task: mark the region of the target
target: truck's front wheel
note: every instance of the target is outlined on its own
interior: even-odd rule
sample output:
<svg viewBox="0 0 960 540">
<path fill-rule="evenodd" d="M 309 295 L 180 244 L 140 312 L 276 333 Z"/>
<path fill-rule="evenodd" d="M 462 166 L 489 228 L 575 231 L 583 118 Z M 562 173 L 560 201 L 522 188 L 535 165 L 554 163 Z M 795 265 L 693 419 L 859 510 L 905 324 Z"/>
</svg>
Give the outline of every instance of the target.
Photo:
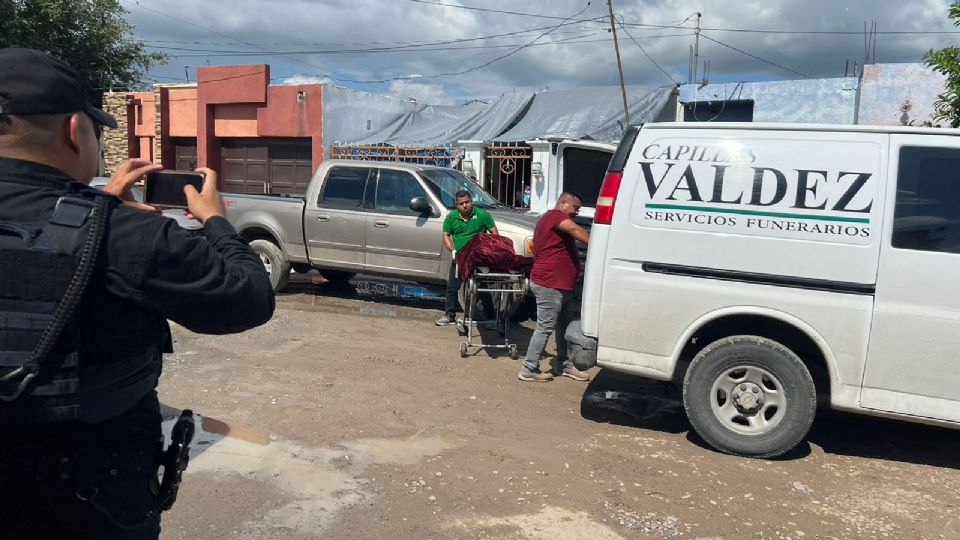
<svg viewBox="0 0 960 540">
<path fill-rule="evenodd" d="M 289 261 L 286 260 L 280 248 L 269 240 L 259 239 L 250 242 L 250 246 L 260 258 L 270 278 L 271 285 L 275 293 L 285 288 L 289 280 L 291 267 Z"/>
<path fill-rule="evenodd" d="M 696 432 L 709 444 L 722 452 L 749 457 L 768 458 L 786 453 L 802 441 L 808 432 L 816 413 L 816 395 L 814 383 L 808 369 L 796 354 L 776 341 L 757 336 L 740 335 L 725 338 L 707 345 L 692 361 L 686 374 L 683 387 L 684 405 L 689 419 Z"/>
</svg>

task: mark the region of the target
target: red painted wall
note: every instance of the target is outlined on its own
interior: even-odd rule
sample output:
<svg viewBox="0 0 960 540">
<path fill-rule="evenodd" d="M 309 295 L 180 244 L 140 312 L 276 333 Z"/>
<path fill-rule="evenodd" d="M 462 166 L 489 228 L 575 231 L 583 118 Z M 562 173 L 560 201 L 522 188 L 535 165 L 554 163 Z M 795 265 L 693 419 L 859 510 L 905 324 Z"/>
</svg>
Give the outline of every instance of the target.
<svg viewBox="0 0 960 540">
<path fill-rule="evenodd" d="M 322 85 L 270 86 L 270 70 L 267 64 L 201 67 L 197 71 L 197 88 L 160 87 L 160 109 L 161 160 L 165 168 L 172 168 L 176 165 L 171 137 L 197 136 L 198 166 L 211 168 L 219 172 L 221 161 L 220 142 L 217 136 L 272 137 L 311 137 L 313 168 L 319 167 L 323 159 L 323 100 Z M 152 93 L 144 93 L 138 96 L 144 103 L 142 120 L 132 108 L 127 111 L 130 122 L 129 145 L 130 156 L 142 151 L 137 136 L 143 137 L 152 132 L 152 109 L 148 103 L 154 99 Z M 195 113 L 189 112 L 195 105 Z"/>
<path fill-rule="evenodd" d="M 312 137 L 312 165 L 315 170 L 323 160 L 322 117 L 322 85 L 313 85 L 283 86 L 272 86 L 268 88 L 266 106 L 259 109 L 257 115 L 258 135 L 264 137 Z"/>
</svg>

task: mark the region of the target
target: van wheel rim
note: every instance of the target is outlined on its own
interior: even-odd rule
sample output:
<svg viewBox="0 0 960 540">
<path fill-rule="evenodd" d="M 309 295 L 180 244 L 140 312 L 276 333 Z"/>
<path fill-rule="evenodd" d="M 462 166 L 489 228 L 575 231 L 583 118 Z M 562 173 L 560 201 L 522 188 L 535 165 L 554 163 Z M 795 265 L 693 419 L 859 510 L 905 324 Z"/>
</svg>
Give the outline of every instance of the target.
<svg viewBox="0 0 960 540">
<path fill-rule="evenodd" d="M 272 266 L 268 256 L 262 253 L 260 253 L 259 256 L 260 259 L 265 268 L 266 272 L 271 275 Z"/>
<path fill-rule="evenodd" d="M 731 368 L 722 373 L 712 385 L 709 398 L 714 414 L 724 427 L 732 431 L 746 435 L 761 435 L 769 433 L 777 427 L 783 419 L 787 411 L 787 402 L 782 383 L 769 371 L 760 367 L 743 365 Z"/>
</svg>

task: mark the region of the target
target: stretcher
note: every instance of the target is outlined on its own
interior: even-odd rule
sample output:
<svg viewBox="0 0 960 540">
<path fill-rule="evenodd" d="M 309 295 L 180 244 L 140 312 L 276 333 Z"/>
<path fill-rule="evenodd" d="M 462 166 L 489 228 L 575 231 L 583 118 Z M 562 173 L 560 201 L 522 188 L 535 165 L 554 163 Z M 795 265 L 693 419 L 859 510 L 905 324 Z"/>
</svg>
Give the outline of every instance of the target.
<svg viewBox="0 0 960 540">
<path fill-rule="evenodd" d="M 504 349 L 509 350 L 510 357 L 515 360 L 519 358 L 517 345 L 509 341 L 510 316 L 529 291 L 529 279 L 521 272 L 491 272 L 479 267 L 463 285 L 463 317 L 457 320 L 457 327 L 460 334 L 466 336 L 466 341 L 460 343 L 460 355 L 465 358 L 472 349 Z M 493 296 L 495 311 L 495 324 L 503 339 L 502 343 L 474 343 L 474 310 L 480 294 L 488 293 Z"/>
</svg>

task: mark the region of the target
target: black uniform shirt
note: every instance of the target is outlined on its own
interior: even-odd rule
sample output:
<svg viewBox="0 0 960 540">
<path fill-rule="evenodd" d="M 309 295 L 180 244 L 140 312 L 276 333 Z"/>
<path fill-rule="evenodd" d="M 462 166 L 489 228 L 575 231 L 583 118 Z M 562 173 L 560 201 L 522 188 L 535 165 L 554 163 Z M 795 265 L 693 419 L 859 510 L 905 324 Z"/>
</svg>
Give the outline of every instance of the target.
<svg viewBox="0 0 960 540">
<path fill-rule="evenodd" d="M 271 318 L 275 305 L 269 278 L 260 260 L 224 217 L 208 218 L 200 235 L 180 228 L 174 220 L 119 204 L 112 212 L 94 274 L 76 314 L 81 337 L 81 369 L 114 370 L 119 377 L 109 388 L 85 386 L 81 370 L 80 398 L 84 404 L 83 422 L 94 423 L 115 417 L 142 402 L 157 404 L 154 389 L 161 370 L 159 351 L 170 352 L 170 334 L 167 318 L 197 333 L 216 334 L 239 332 L 262 324 Z M 0 158 L 0 221 L 39 222 L 48 220 L 59 197 L 67 192 L 73 180 L 57 169 L 27 161 Z M 126 373 L 123 359 L 141 356 L 152 349 L 158 351 L 155 360 L 139 368 L 140 373 Z M 23 279 L 43 279 L 29 274 Z"/>
</svg>

